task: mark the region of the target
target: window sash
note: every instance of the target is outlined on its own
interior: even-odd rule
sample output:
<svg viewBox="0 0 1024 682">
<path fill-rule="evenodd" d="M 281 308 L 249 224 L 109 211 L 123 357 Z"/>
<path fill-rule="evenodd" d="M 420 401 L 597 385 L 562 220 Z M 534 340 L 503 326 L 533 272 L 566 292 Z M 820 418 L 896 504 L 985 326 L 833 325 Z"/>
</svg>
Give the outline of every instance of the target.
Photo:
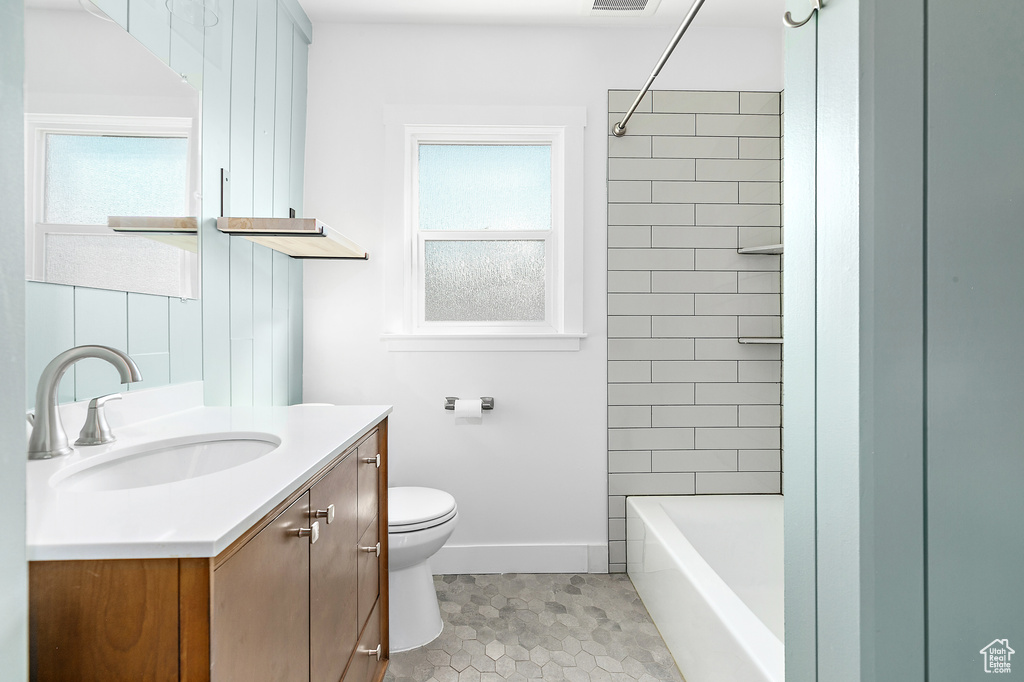
<svg viewBox="0 0 1024 682">
<path fill-rule="evenodd" d="M 554 313 L 556 306 L 554 286 L 556 264 L 555 260 L 554 235 L 549 231 L 524 231 L 495 233 L 480 231 L 445 232 L 441 234 L 420 231 L 416 247 L 416 264 L 415 317 L 418 327 L 424 331 L 434 333 L 447 329 L 466 331 L 474 329 L 496 332 L 520 331 L 527 329 L 534 331 L 551 331 L 555 329 Z M 432 241 L 472 241 L 489 242 L 512 241 L 531 241 L 544 243 L 545 271 L 544 281 L 545 293 L 545 316 L 543 320 L 433 321 L 426 320 L 426 278 L 425 255 L 426 243 Z"/>
<path fill-rule="evenodd" d="M 142 236 L 115 233 L 106 226 L 46 223 L 38 225 L 37 238 L 39 242 L 37 252 L 43 259 L 42 268 L 47 277 L 45 281 L 60 283 L 48 277 L 46 241 L 49 236 L 116 238 L 121 243 L 132 241 L 139 243 L 144 249 L 162 248 L 164 254 L 172 254 L 177 263 L 175 267 L 177 286 L 174 292 L 149 279 L 138 285 L 131 284 L 129 279 L 121 269 L 115 268 L 121 276 L 113 280 L 118 282 L 116 290 L 195 299 L 199 297 L 199 283 L 198 254 L 175 247 L 159 244 Z M 104 284 L 85 278 L 67 284 L 97 288 L 107 288 Z M 165 277 L 171 276 L 169 270 L 164 270 Z"/>
<path fill-rule="evenodd" d="M 39 189 L 41 202 L 37 216 L 37 224 L 68 224 L 64 221 L 54 220 L 47 220 L 47 200 L 50 195 L 51 180 L 49 151 L 54 137 L 105 138 L 139 138 L 165 140 L 183 140 L 185 144 L 184 168 L 185 172 L 184 181 L 176 193 L 175 203 L 180 202 L 179 210 L 166 215 L 188 214 L 191 207 L 190 197 L 191 153 L 189 149 L 189 134 L 184 131 L 171 131 L 161 132 L 149 130 L 142 133 L 132 132 L 61 131 L 47 130 L 42 132 L 40 155 L 42 184 Z M 74 222 L 69 224 L 88 225 L 105 225 L 105 221 L 96 223 L 86 222 Z M 137 212 L 127 212 L 123 215 L 144 215 Z"/>
<path fill-rule="evenodd" d="M 417 196 L 416 203 L 417 211 L 416 216 L 418 227 L 424 215 L 424 209 L 419 193 L 423 186 L 423 177 L 420 173 L 424 147 L 429 147 L 450 149 L 459 148 L 479 149 L 485 147 L 490 149 L 505 148 L 517 150 L 527 149 L 542 150 L 546 152 L 547 166 L 546 180 L 547 184 L 546 208 L 545 225 L 528 228 L 523 225 L 534 223 L 528 215 L 521 216 L 524 222 L 517 226 L 523 230 L 539 232 L 551 229 L 553 214 L 551 195 L 553 185 L 551 171 L 551 162 L 553 153 L 552 144 L 546 140 L 532 140 L 528 142 L 482 142 L 476 141 L 436 142 L 420 140 L 417 146 L 417 173 L 415 189 Z M 479 229 L 491 232 L 516 231 L 516 225 L 491 229 L 480 228 L 476 225 L 466 224 L 463 231 L 474 231 Z M 434 229 L 419 228 L 426 232 L 453 231 L 461 228 L 440 227 L 435 224 Z M 537 193 L 531 196 L 535 201 L 530 208 L 540 208 L 542 199 Z M 470 206 L 478 206 L 475 196 L 468 202 Z M 510 167 L 497 165 L 502 171 L 507 172 Z M 436 176 L 430 179 L 437 182 Z M 535 175 L 531 179 L 535 179 L 539 177 Z M 499 217 L 493 214 L 489 217 Z"/>
</svg>

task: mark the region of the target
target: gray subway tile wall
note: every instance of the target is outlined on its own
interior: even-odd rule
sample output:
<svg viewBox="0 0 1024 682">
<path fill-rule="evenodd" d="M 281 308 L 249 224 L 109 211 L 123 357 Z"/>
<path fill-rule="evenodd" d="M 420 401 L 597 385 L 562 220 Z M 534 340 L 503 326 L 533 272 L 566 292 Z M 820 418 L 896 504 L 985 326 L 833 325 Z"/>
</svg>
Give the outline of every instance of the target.
<svg viewBox="0 0 1024 682">
<path fill-rule="evenodd" d="M 734 92 L 692 91 L 658 91 L 653 93 L 655 106 L 650 111 L 700 114 L 698 113 L 740 113 L 740 93 Z M 610 105 L 618 101 L 610 99 Z"/>
<path fill-rule="evenodd" d="M 609 158 L 608 180 L 636 180 L 640 179 L 655 180 L 695 180 L 696 164 L 694 159 L 631 158 Z"/>
<path fill-rule="evenodd" d="M 781 336 L 781 256 L 737 254 L 739 247 L 779 243 L 782 235 L 782 96 L 774 92 L 723 92 L 655 91 L 644 96 L 622 139 L 609 135 L 608 182 L 608 377 L 609 562 L 611 572 L 625 571 L 625 497 L 631 495 L 692 494 L 756 494 L 781 492 L 781 346 L 738 343 L 738 336 Z M 609 131 L 634 100 L 635 91 L 609 91 Z"/>
<path fill-rule="evenodd" d="M 710 181 L 779 182 L 781 175 L 780 164 L 772 160 L 756 159 L 695 159 L 695 179 L 703 181 Z"/>
<path fill-rule="evenodd" d="M 740 92 L 740 113 L 745 114 L 782 114 L 782 102 L 780 93 L 768 92 Z"/>
</svg>

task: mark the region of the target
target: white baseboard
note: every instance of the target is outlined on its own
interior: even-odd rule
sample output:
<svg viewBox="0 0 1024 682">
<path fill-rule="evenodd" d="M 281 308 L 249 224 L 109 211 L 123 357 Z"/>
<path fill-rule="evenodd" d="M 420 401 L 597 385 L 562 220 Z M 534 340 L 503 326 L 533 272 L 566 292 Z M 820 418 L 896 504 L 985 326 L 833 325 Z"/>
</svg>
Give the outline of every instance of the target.
<svg viewBox="0 0 1024 682">
<path fill-rule="evenodd" d="M 608 568 L 607 545 L 560 545 L 446 545 L 429 561 L 433 574 L 547 573 L 606 573 Z"/>
</svg>

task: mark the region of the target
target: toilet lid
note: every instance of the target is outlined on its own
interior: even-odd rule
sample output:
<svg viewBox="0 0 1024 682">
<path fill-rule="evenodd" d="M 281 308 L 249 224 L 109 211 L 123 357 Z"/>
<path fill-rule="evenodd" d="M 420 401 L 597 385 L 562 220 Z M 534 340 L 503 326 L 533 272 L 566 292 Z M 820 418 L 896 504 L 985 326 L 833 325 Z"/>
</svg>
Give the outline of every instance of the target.
<svg viewBox="0 0 1024 682">
<path fill-rule="evenodd" d="M 388 489 L 388 524 L 389 530 L 405 531 L 412 530 L 414 526 L 420 528 L 442 522 L 455 515 L 456 503 L 454 497 L 448 493 L 440 490 L 422 487 L 395 487 Z"/>
</svg>

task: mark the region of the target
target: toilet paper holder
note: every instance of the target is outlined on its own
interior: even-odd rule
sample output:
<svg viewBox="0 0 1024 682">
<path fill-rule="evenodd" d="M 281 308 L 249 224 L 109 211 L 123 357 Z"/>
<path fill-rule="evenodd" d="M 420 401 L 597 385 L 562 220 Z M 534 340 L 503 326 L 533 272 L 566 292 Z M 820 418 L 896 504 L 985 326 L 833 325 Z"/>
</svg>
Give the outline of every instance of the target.
<svg viewBox="0 0 1024 682">
<path fill-rule="evenodd" d="M 482 405 L 482 410 L 494 410 L 494 397 L 481 397 Z M 445 398 L 444 409 L 449 410 L 455 410 L 455 403 L 459 398 L 450 396 Z"/>
</svg>

